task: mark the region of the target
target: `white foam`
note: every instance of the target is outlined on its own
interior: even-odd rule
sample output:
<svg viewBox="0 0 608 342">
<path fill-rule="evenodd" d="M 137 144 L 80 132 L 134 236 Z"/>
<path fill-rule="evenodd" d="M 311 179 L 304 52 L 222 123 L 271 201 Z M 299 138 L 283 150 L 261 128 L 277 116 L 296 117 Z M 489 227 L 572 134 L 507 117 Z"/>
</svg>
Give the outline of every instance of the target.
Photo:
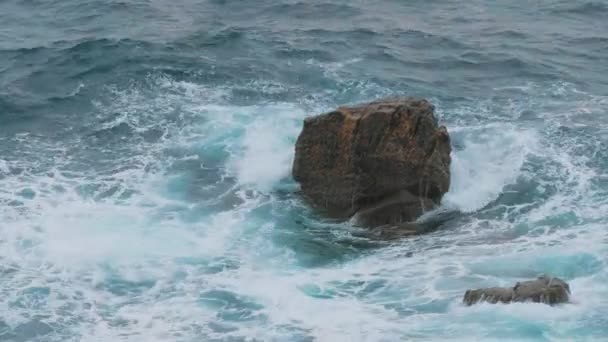
<svg viewBox="0 0 608 342">
<path fill-rule="evenodd" d="M 607 237 L 601 223 L 502 241 L 482 240 L 491 233 L 513 230 L 513 222 L 501 219 L 471 219 L 453 230 L 394 242 L 373 250 L 362 251 L 349 262 L 339 257 L 326 266 L 302 267 L 298 253 L 326 252 L 322 248 L 348 249 L 341 245 L 332 245 L 306 252 L 296 251 L 275 239 L 277 216 L 267 208 L 274 198 L 267 193 L 289 174 L 294 142 L 306 111 L 296 104 L 269 104 L 254 106 L 233 106 L 222 102 L 228 93 L 162 78 L 151 82 L 160 91 L 153 99 L 136 89 L 116 92 L 116 101 L 102 111 L 122 113 L 103 128 L 111 128 L 123 122 L 138 130 L 162 127 L 167 133 L 164 139 L 137 147 L 136 166 L 98 179 L 85 172 L 62 176 L 66 162 L 57 157 L 54 169 L 34 174 L 29 171 L 3 179 L 0 200 L 20 200 L 23 205 L 0 207 L 0 257 L 3 265 L 16 265 L 17 271 L 2 278 L 5 291 L 0 301 L 4 321 L 14 326 L 28 320 L 22 315 L 34 312 L 34 307 L 16 308 L 10 305 L 24 296 L 22 291 L 32 286 L 50 287 L 51 295 L 35 311 L 59 326 L 68 321 L 75 336 L 84 341 L 129 340 L 133 341 L 218 340 L 229 338 L 286 341 L 307 338 L 322 341 L 386 341 L 421 338 L 483 339 L 503 325 L 525 320 L 557 333 L 563 326 L 583 324 L 587 312 L 606 312 L 605 273 Z M 589 190 L 597 174 L 584 167 L 584 160 L 568 151 L 544 149 L 535 129 L 502 124 L 450 127 L 456 146 L 453 156 L 453 185 L 446 197 L 446 203 L 471 213 L 489 204 L 522 175 L 522 166 L 530 153 L 549 152 L 547 157 L 559 165 L 556 183 L 579 196 Z M 511 284 L 522 271 L 537 271 L 538 260 L 547 261 L 554 255 L 576 256 L 582 252 L 590 254 L 594 268 L 601 262 L 602 272 L 571 280 L 576 305 L 553 308 L 533 304 L 463 307 L 458 303 L 467 286 Z M 198 214 L 197 203 L 166 198 L 160 191 L 168 177 L 164 172 L 173 160 L 156 158 L 165 149 L 179 147 L 187 150 L 181 160 L 198 160 L 197 146 L 216 147 L 229 154 L 225 165 L 226 176 L 236 177 L 232 191 L 243 201 L 187 221 L 179 213 Z M 570 208 L 586 219 L 603 216 L 606 207 L 579 204 L 567 192 L 558 192 L 546 205 L 517 217 L 516 223 L 528 223 Z M 237 310 L 231 304 L 212 306 L 201 303 L 201 296 L 210 291 L 225 291 L 254 304 L 251 318 L 237 322 L 221 319 L 221 311 Z M 101 183 L 100 193 L 113 186 L 136 192 L 125 202 L 118 195 L 101 198 L 79 194 L 78 187 Z M 490 265 L 497 261 L 520 262 L 510 275 L 488 274 L 474 267 L 482 261 Z M 151 283 L 126 295 L 111 291 L 113 278 L 123 282 Z M 202 124 L 181 126 L 168 120 L 177 106 L 188 120 Z M 295 231 L 293 237 L 305 243 L 328 238 L 309 231 Z M 302 290 L 308 286 L 319 288 L 328 298 L 314 297 Z M 32 199 L 25 199 L 17 192 L 27 187 L 37 195 Z M 340 237 L 348 242 L 348 231 L 342 228 Z M 229 327 L 224 332 L 213 328 L 213 324 Z M 23 142 L 40 148 L 30 137 Z M 559 250 L 551 245 L 555 240 L 562 243 Z M 147 172 L 146 165 L 160 171 Z"/>
<path fill-rule="evenodd" d="M 10 171 L 8 163 L 6 160 L 0 159 L 0 172 L 8 174 Z"/>
<path fill-rule="evenodd" d="M 520 170 L 528 153 L 534 150 L 537 143 L 536 132 L 531 129 L 521 129 L 508 124 L 475 127 L 455 128 L 449 129 L 456 140 L 460 141 L 463 146 L 455 149 L 452 154 L 451 173 L 452 177 L 450 189 L 443 199 L 444 206 L 455 207 L 464 212 L 473 212 L 479 210 L 498 197 L 505 186 L 514 182 L 520 174 Z"/>
<path fill-rule="evenodd" d="M 257 189 L 267 191 L 276 183 L 290 174 L 294 151 L 294 142 L 301 125 L 302 119 L 305 115 L 303 110 L 292 105 L 274 105 L 251 109 L 253 116 L 257 118 L 245 127 L 245 133 L 242 139 L 239 153 L 235 154 L 232 163 L 241 184 L 248 185 L 254 185 Z"/>
</svg>

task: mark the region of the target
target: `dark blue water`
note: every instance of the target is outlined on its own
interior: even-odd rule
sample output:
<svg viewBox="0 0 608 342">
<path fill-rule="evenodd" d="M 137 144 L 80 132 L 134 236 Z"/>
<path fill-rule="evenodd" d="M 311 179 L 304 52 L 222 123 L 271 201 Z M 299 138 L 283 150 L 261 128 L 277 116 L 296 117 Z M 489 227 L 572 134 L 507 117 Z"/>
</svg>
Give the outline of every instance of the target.
<svg viewBox="0 0 608 342">
<path fill-rule="evenodd" d="M 553 340 L 600 340 L 608 335 L 608 217 L 608 4 L 604 1 L 393 1 L 344 1 L 126 0 L 5 0 L 0 2 L 0 341 L 244 341 Z M 439 120 L 449 128 L 453 143 L 452 186 L 442 206 L 452 212 L 428 235 L 396 241 L 376 241 L 348 224 L 330 224 L 310 211 L 294 194 L 297 187 L 290 175 L 293 147 L 304 117 L 342 105 L 375 99 L 389 95 L 425 96 L 437 106 Z M 571 284 L 574 304 L 555 307 L 533 304 L 461 306 L 461 296 L 467 288 L 511 284 L 543 273 L 562 277 Z"/>
</svg>

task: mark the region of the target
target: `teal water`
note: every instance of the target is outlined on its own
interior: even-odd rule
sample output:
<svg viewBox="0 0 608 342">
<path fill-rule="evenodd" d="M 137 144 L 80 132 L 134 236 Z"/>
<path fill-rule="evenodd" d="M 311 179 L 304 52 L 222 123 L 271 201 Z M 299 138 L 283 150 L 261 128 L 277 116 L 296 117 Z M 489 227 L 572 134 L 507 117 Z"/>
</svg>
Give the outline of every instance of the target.
<svg viewBox="0 0 608 342">
<path fill-rule="evenodd" d="M 608 6 L 605 2 L 549 0 L 531 3 L 500 1 L 340 1 L 126 0 L 8 0 L 0 2 L 0 341 L 392 341 L 425 340 L 596 341 L 608 338 L 608 217 L 608 76 Z M 424 218 L 434 229 L 427 235 L 395 241 L 377 241 L 349 224 L 335 224 L 316 215 L 296 196 L 297 187 L 290 175 L 294 144 L 304 118 L 339 106 L 396 94 L 423 96 L 435 103 L 439 120 L 449 128 L 453 144 L 452 185 L 439 210 Z M 460 299 L 467 288 L 508 285 L 546 272 L 569 281 L 574 303 L 555 307 L 533 304 L 461 306 Z"/>
</svg>

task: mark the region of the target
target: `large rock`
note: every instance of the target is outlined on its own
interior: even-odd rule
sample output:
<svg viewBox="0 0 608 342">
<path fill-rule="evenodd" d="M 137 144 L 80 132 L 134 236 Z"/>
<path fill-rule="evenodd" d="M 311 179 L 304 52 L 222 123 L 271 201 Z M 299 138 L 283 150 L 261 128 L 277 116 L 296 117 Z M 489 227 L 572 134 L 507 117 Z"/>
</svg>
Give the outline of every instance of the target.
<svg viewBox="0 0 608 342">
<path fill-rule="evenodd" d="M 472 305 L 480 302 L 497 303 L 526 302 L 544 303 L 551 305 L 568 302 L 570 293 L 569 285 L 561 279 L 547 276 L 542 276 L 535 280 L 518 283 L 513 288 L 498 288 L 498 287 L 465 291 L 463 302 L 467 305 Z"/>
<path fill-rule="evenodd" d="M 450 186 L 450 140 L 446 128 L 438 125 L 433 105 L 424 99 L 410 98 L 394 98 L 348 107 L 341 107 L 334 111 L 306 119 L 301 133 L 296 144 L 293 178 L 300 183 L 303 194 L 315 205 L 336 218 L 349 218 L 355 215 L 359 223 L 366 226 L 393 225 L 414 220 L 424 212 L 438 205 Z"/>
</svg>

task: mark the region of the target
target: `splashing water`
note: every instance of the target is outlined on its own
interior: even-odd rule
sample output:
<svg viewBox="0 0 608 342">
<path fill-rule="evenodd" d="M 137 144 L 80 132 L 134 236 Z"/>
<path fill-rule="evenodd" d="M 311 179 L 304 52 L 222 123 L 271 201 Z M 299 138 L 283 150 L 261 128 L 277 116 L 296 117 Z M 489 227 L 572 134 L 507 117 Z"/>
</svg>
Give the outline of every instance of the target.
<svg viewBox="0 0 608 342">
<path fill-rule="evenodd" d="M 526 10 L 483 1 L 452 8 L 448 2 L 363 4 L 263 2 L 255 6 L 223 1 L 196 2 L 178 1 L 169 8 L 159 2 L 92 2 L 85 5 L 69 1 L 55 5 L 0 3 L 0 18 L 11 38 L 0 35 L 0 198 L 0 341 L 309 341 L 482 340 L 597 340 L 608 334 L 607 250 L 606 117 L 606 85 L 601 78 L 604 36 L 585 25 L 603 23 L 603 6 L 557 2 L 530 9 L 561 21 L 559 26 L 532 18 Z M 348 223 L 326 222 L 301 201 L 290 173 L 295 141 L 305 117 L 347 104 L 396 94 L 433 96 L 440 122 L 448 127 L 453 142 L 451 186 L 438 212 L 439 227 L 429 234 L 395 241 L 375 241 Z M 464 307 L 460 302 L 465 289 L 489 286 L 505 286 L 549 272 L 570 282 L 574 303 L 555 307 L 529 303 Z M 79 28 L 59 26 L 57 16 Z M 124 31 L 125 19 L 134 26 Z"/>
</svg>

